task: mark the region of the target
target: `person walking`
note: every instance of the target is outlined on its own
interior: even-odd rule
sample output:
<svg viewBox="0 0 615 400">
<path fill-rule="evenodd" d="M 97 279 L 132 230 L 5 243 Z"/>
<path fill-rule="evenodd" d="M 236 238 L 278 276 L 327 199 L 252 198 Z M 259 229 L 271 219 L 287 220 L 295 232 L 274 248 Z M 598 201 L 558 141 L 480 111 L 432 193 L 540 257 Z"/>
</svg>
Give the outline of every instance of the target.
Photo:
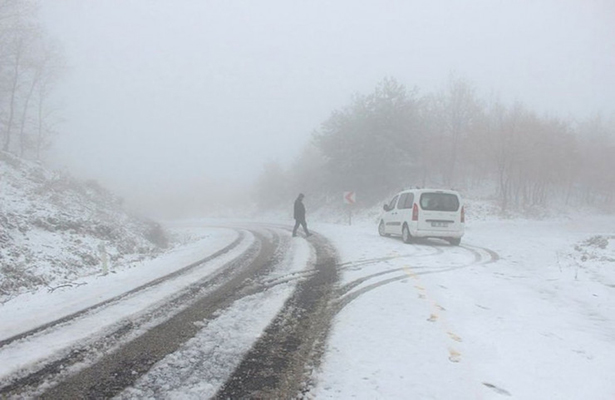
<svg viewBox="0 0 615 400">
<path fill-rule="evenodd" d="M 297 236 L 297 230 L 300 225 L 303 226 L 306 236 L 307 237 L 311 236 L 311 233 L 309 233 L 305 217 L 305 213 L 306 213 L 304 204 L 302 202 L 304 195 L 303 193 L 300 193 L 294 203 L 294 214 L 295 224 L 292 235 L 293 237 Z"/>
</svg>

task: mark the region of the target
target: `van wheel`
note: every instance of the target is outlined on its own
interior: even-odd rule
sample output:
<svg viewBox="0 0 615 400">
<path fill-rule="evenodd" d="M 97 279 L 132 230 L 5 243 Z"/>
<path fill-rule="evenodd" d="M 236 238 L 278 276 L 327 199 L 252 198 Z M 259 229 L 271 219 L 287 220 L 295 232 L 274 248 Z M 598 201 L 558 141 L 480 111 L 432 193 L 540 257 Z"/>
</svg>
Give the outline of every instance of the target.
<svg viewBox="0 0 615 400">
<path fill-rule="evenodd" d="M 448 240 L 451 245 L 455 246 L 459 246 L 461 241 L 461 238 L 452 238 Z"/>
<path fill-rule="evenodd" d="M 385 232 L 385 225 L 383 220 L 382 219 L 378 227 L 378 232 L 380 236 L 384 236 L 388 237 L 390 235 Z"/>
<path fill-rule="evenodd" d="M 402 230 L 402 239 L 404 243 L 408 244 L 412 243 L 412 237 L 409 231 L 408 225 L 404 224 Z"/>
</svg>

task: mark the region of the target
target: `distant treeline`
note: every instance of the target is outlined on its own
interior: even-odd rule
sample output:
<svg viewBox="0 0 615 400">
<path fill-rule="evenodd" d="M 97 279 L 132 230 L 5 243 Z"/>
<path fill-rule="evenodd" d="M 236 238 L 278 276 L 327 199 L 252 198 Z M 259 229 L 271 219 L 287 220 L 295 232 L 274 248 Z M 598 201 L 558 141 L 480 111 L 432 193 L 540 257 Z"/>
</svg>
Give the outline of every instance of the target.
<svg viewBox="0 0 615 400">
<path fill-rule="evenodd" d="M 49 145 L 54 129 L 54 124 L 57 120 L 55 110 L 50 101 L 50 94 L 63 67 L 63 59 L 58 49 L 46 36 L 37 18 L 37 2 L 29 0 L 0 0 L 0 149 L 29 158 L 40 158 L 42 150 Z"/>
<path fill-rule="evenodd" d="M 300 192 L 309 193 L 312 199 L 341 198 L 341 192 L 349 190 L 355 191 L 363 206 L 370 206 L 397 190 L 417 186 L 435 186 L 465 190 L 489 187 L 503 210 L 547 205 L 556 198 L 571 204 L 585 204 L 610 208 L 614 205 L 615 183 L 615 120 L 605 121 L 599 115 L 581 122 L 540 115 L 521 104 L 507 105 L 478 98 L 473 84 L 463 79 L 451 77 L 445 90 L 438 93 L 419 96 L 417 89 L 409 89 L 392 78 L 384 79 L 371 94 L 354 96 L 345 108 L 333 112 L 314 133 L 312 141 L 288 170 L 275 163 L 266 164 L 256 186 L 258 205 L 264 209 L 275 207 Z"/>
</svg>

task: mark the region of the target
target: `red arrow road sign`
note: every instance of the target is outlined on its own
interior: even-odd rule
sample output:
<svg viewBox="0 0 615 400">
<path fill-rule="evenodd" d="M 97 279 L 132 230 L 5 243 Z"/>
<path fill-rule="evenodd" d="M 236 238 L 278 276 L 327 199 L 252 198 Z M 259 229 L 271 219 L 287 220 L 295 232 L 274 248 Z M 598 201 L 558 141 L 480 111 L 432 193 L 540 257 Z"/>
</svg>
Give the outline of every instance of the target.
<svg viewBox="0 0 615 400">
<path fill-rule="evenodd" d="M 344 192 L 344 202 L 347 204 L 355 204 L 356 200 L 356 193 L 352 191 L 348 191 Z"/>
</svg>

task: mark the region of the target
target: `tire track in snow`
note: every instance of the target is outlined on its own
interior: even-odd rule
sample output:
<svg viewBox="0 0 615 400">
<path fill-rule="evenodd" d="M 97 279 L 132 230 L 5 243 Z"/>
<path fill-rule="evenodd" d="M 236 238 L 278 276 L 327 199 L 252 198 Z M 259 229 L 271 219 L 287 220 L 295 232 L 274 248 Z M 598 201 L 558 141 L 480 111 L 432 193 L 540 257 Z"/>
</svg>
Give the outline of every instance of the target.
<svg viewBox="0 0 615 400">
<path fill-rule="evenodd" d="M 338 273 L 344 269 L 361 267 L 391 260 L 443 254 L 443 249 L 438 246 L 430 246 L 432 251 L 426 254 L 408 254 L 361 260 L 339 264 L 335 263 L 336 253 L 322 237 L 315 235 L 313 241 L 317 254 L 316 268 L 297 274 L 290 274 L 283 278 L 276 278 L 283 282 L 295 279 L 302 279 L 295 293 L 287 302 L 285 306 L 216 395 L 216 399 L 241 398 L 293 398 L 309 391 L 312 385 L 310 378 L 312 370 L 319 365 L 330 326 L 335 315 L 353 300 L 370 291 L 388 284 L 409 278 L 403 268 L 383 271 L 360 278 L 336 289 Z M 489 263 L 498 259 L 497 255 L 489 250 L 480 248 L 472 249 L 464 246 L 474 257 L 470 263 L 458 266 L 434 269 L 427 266 L 418 266 L 413 268 L 423 269 L 415 274 L 434 274 Z M 380 278 L 386 275 L 401 272 L 405 274 L 375 282 L 363 288 L 353 291 L 356 287 L 370 280 Z M 462 339 L 450 332 L 450 339 L 457 342 Z M 451 357 L 456 356 L 457 352 L 451 350 Z M 277 281 L 273 280 L 268 285 L 276 285 Z"/>
<path fill-rule="evenodd" d="M 212 274 L 186 288 L 168 301 L 144 312 L 141 316 L 131 317 L 119 323 L 109 331 L 100 333 L 97 339 L 83 343 L 81 347 L 69 349 L 63 354 L 58 354 L 57 359 L 39 365 L 36 370 L 18 372 L 4 382 L 6 384 L 0 388 L 0 396 L 6 396 L 21 393 L 40 394 L 41 387 L 48 387 L 55 382 L 66 379 L 77 369 L 88 368 L 113 352 L 117 353 L 123 344 L 140 337 L 146 329 L 156 329 L 156 325 L 162 325 L 167 324 L 169 320 L 186 313 L 187 308 L 194 307 L 194 303 L 198 304 L 208 301 L 215 302 L 216 296 L 221 297 L 220 293 L 232 286 L 249 279 L 251 272 L 246 272 L 245 265 L 252 262 L 258 258 L 261 247 L 258 239 L 237 257 L 221 266 Z M 274 237 L 267 245 L 270 249 L 279 245 L 279 237 Z M 220 256 L 238 245 L 232 247 L 206 258 L 208 260 L 215 255 Z M 179 271 L 187 272 L 186 268 L 196 268 L 197 262 Z M 229 290 L 238 296 L 242 295 L 240 291 Z M 271 258 L 271 254 L 267 253 L 260 258 Z M 254 237 L 262 239 L 263 235 L 254 233 Z M 246 237 L 243 232 L 237 240 L 242 240 Z M 175 338 L 183 338 L 181 331 Z M 171 274 L 174 278 L 178 274 Z"/>
<path fill-rule="evenodd" d="M 61 382 L 56 386 L 42 394 L 40 398 L 108 398 L 118 394 L 125 388 L 131 385 L 157 362 L 180 347 L 185 342 L 192 338 L 201 327 L 200 322 L 211 317 L 218 311 L 225 308 L 234 301 L 245 296 L 245 289 L 251 285 L 253 278 L 266 273 L 279 259 L 283 253 L 279 251 L 280 237 L 274 235 L 272 240 L 261 234 L 254 232 L 261 245 L 256 258 L 245 267 L 237 268 L 237 272 L 215 290 L 161 324 L 156 326 L 112 353 L 105 356 L 98 362 Z"/>
<path fill-rule="evenodd" d="M 65 316 L 24 332 L 2 340 L 0 340 L 0 348 L 22 339 L 44 331 L 58 325 L 67 323 L 80 317 L 109 305 L 119 302 L 128 297 L 160 284 L 168 280 L 190 272 L 203 264 L 215 259 L 237 247 L 245 238 L 245 232 L 239 232 L 238 236 L 233 242 L 222 249 L 209 256 L 171 273 L 161 277 L 114 297 L 98 303 L 71 314 Z"/>
<path fill-rule="evenodd" d="M 292 296 L 288 299 L 283 308 L 245 357 L 231 376 L 214 397 L 218 399 L 239 398 L 296 398 L 305 388 L 310 386 L 309 379 L 312 370 L 319 365 L 332 317 L 330 310 L 331 301 L 334 297 L 334 289 L 338 281 L 337 256 L 334 248 L 320 235 L 315 234 L 308 240 L 315 247 L 316 257 L 314 268 L 315 273 L 299 283 Z"/>
<path fill-rule="evenodd" d="M 401 267 L 376 273 L 359 278 L 345 285 L 338 290 L 338 299 L 335 313 L 339 313 L 346 306 L 359 297 L 373 290 L 391 283 L 397 282 L 409 278 L 405 271 L 407 267 Z M 412 270 L 420 270 L 413 273 L 416 275 L 425 275 L 443 273 L 466 268 L 473 266 L 490 264 L 501 259 L 497 253 L 489 249 L 480 247 L 464 245 L 458 247 L 469 251 L 474 257 L 473 261 L 469 263 L 452 267 L 436 268 L 418 265 L 412 266 Z M 404 272 L 404 274 L 376 282 L 355 291 L 353 289 L 368 281 L 390 274 L 398 273 L 399 272 Z M 386 261 L 392 259 L 410 257 L 405 255 L 403 256 L 384 257 L 380 260 Z M 433 254 L 442 254 L 441 250 Z"/>
</svg>

